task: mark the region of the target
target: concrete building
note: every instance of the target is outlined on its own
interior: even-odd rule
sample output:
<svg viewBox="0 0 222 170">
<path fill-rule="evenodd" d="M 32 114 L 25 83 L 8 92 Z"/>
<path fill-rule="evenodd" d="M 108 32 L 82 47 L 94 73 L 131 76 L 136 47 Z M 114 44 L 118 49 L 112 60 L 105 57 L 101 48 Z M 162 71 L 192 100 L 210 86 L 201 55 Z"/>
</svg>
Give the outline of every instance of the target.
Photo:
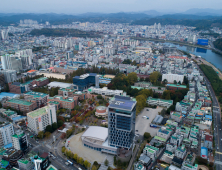
<svg viewBox="0 0 222 170">
<path fill-rule="evenodd" d="M 186 151 L 185 145 L 181 145 L 183 146 L 178 147 L 176 151 L 175 152 L 175 156 L 181 159 L 185 159 L 183 158 L 185 157 L 187 152 Z"/>
<path fill-rule="evenodd" d="M 158 136 L 167 140 L 168 140 L 168 139 L 171 135 L 173 131 L 172 130 L 165 127 L 163 127 L 159 129 L 157 133 L 157 137 Z"/>
<path fill-rule="evenodd" d="M 17 80 L 17 75 L 16 70 L 9 70 L 5 69 L 7 70 L 0 70 L 0 74 L 1 72 L 4 76 L 6 84 L 7 83 L 13 82 Z"/>
<path fill-rule="evenodd" d="M 90 93 L 94 93 L 102 95 L 107 95 L 111 96 L 118 95 L 123 95 L 123 90 L 111 90 L 106 87 L 101 88 L 91 87 L 89 88 L 88 89 L 89 94 Z"/>
<path fill-rule="evenodd" d="M 155 159 L 157 156 L 159 152 L 159 148 L 153 147 L 155 146 L 146 145 L 144 149 L 143 148 L 143 153 L 150 157 L 152 160 L 156 160 Z"/>
<path fill-rule="evenodd" d="M 182 85 L 184 79 L 184 75 L 174 74 L 163 74 L 162 77 L 162 81 L 164 81 L 166 79 L 168 83 L 174 83 L 174 81 L 178 82 L 176 83 L 181 82 Z"/>
<path fill-rule="evenodd" d="M 56 109 L 54 104 L 49 104 L 49 105 L 38 109 L 34 111 L 30 112 L 27 114 L 28 128 L 34 132 L 36 134 L 38 134 L 39 131 L 44 131 L 46 127 L 46 126 L 51 125 L 55 122 L 57 122 L 56 113 Z"/>
<path fill-rule="evenodd" d="M 106 153 L 112 154 L 116 155 L 117 153 L 117 149 L 116 147 L 112 147 L 108 145 L 108 128 L 101 127 L 97 126 L 90 126 L 84 133 L 81 137 L 83 145 L 89 148 Z"/>
<path fill-rule="evenodd" d="M 107 117 L 108 115 L 108 111 L 107 107 L 103 106 L 98 106 L 96 109 L 95 116 L 100 117 Z"/>
<path fill-rule="evenodd" d="M 4 146 L 12 143 L 12 137 L 10 136 L 14 135 L 14 131 L 13 124 L 11 123 L 3 123 L 5 124 L 1 124 L 0 127 L 0 146 L 2 147 Z"/>
<path fill-rule="evenodd" d="M 14 135 L 12 135 L 12 139 L 13 147 L 18 150 L 23 150 L 21 151 L 26 152 L 28 148 L 28 142 L 26 134 L 21 130 L 17 130 L 19 131 L 16 131 Z"/>
<path fill-rule="evenodd" d="M 88 73 L 90 74 L 86 74 L 79 76 L 75 76 L 73 79 L 74 89 L 79 90 L 77 91 L 82 91 L 88 88 L 93 85 L 98 88 L 99 86 L 99 75 L 98 75 L 95 73 Z"/>
<path fill-rule="evenodd" d="M 149 105 L 160 106 L 169 108 L 172 104 L 173 106 L 173 100 L 168 100 L 160 99 L 156 98 L 148 97 L 147 102 Z"/>
<path fill-rule="evenodd" d="M 37 106 L 36 102 L 29 102 L 25 100 L 19 99 L 11 99 L 9 100 L 4 103 L 3 102 L 3 107 L 10 107 L 15 109 L 18 110 L 22 111 L 23 113 L 27 113 L 31 111 L 32 111 L 37 108 Z"/>
<path fill-rule="evenodd" d="M 110 146 L 124 148 L 128 149 L 132 148 L 133 144 L 133 141 L 135 133 L 135 125 L 136 107 L 136 103 L 138 102 L 131 100 L 131 98 L 130 97 L 116 96 L 112 99 L 111 98 L 110 104 L 108 108 L 108 143 Z"/>
<path fill-rule="evenodd" d="M 21 58 L 20 58 L 16 55 L 11 54 L 7 54 L 3 56 L 1 56 L 2 66 L 4 70 L 17 70 L 15 71 L 19 72 L 23 69 L 22 67 L 22 63 Z"/>
<path fill-rule="evenodd" d="M 32 170 L 34 167 L 34 163 L 33 162 L 26 159 L 19 159 L 18 161 L 18 165 L 20 170 Z"/>
</svg>

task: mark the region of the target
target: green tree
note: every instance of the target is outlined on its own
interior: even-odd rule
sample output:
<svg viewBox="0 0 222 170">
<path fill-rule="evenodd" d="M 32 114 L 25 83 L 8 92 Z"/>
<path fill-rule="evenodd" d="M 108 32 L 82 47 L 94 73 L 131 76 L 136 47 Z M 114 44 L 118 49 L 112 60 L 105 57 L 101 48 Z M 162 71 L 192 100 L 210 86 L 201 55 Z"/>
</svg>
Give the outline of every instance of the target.
<svg viewBox="0 0 222 170">
<path fill-rule="evenodd" d="M 146 99 L 144 95 L 138 95 L 136 98 L 137 103 L 136 108 L 136 112 L 137 114 L 140 113 L 145 106 L 146 104 Z"/>
<path fill-rule="evenodd" d="M 78 155 L 76 154 L 74 154 L 73 158 L 76 162 L 78 158 Z"/>
<path fill-rule="evenodd" d="M 137 83 L 138 78 L 136 73 L 134 72 L 130 73 L 129 73 L 127 77 L 131 85 L 133 85 L 136 81 Z"/>
<path fill-rule="evenodd" d="M 149 139 L 151 137 L 150 133 L 146 132 L 144 134 L 144 139 Z"/>
<path fill-rule="evenodd" d="M 41 139 L 44 137 L 44 132 L 42 131 L 40 131 L 37 136 L 40 140 Z"/>
<path fill-rule="evenodd" d="M 52 128 L 54 132 L 58 127 L 56 122 L 55 121 L 52 125 Z"/>
<path fill-rule="evenodd" d="M 177 84 L 177 82 L 178 81 L 174 80 L 174 84 Z"/>
<path fill-rule="evenodd" d="M 98 94 L 97 99 L 102 99 L 103 98 L 100 94 L 99 96 Z"/>
<path fill-rule="evenodd" d="M 89 162 L 87 160 L 86 159 L 83 164 L 87 169 L 88 167 Z"/>
<path fill-rule="evenodd" d="M 94 165 L 93 165 L 91 170 L 97 170 L 97 167 Z"/>
<path fill-rule="evenodd" d="M 47 128 L 45 130 L 48 132 L 52 133 L 53 131 L 52 127 L 53 126 L 49 125 L 45 127 Z"/>
<path fill-rule="evenodd" d="M 62 153 L 65 153 L 66 151 L 66 149 L 63 145 L 62 149 Z"/>
<path fill-rule="evenodd" d="M 79 162 L 82 166 L 84 162 L 84 161 L 82 157 L 79 158 Z"/>
<path fill-rule="evenodd" d="M 58 120 L 58 127 L 61 127 L 64 123 L 62 120 Z"/>
<path fill-rule="evenodd" d="M 167 79 L 164 79 L 163 82 L 164 86 L 165 85 L 168 83 Z"/>
<path fill-rule="evenodd" d="M 109 165 L 109 161 L 106 159 L 104 163 L 106 167 L 107 166 Z"/>
<path fill-rule="evenodd" d="M 154 71 L 156 72 L 151 73 L 149 78 L 152 83 L 155 84 L 156 83 L 158 79 L 161 75 L 158 71 Z"/>
</svg>

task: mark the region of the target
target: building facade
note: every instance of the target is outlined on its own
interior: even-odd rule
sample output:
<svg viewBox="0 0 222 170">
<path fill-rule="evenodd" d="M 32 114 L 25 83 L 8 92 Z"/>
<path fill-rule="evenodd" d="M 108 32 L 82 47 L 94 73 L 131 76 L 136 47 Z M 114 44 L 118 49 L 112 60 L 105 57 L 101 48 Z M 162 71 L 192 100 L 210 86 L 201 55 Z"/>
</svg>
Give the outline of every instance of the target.
<svg viewBox="0 0 222 170">
<path fill-rule="evenodd" d="M 12 137 L 10 136 L 14 135 L 14 131 L 13 124 L 11 123 L 4 123 L 6 124 L 1 124 L 0 127 L 0 146 L 2 147 L 11 143 L 12 143 Z"/>
<path fill-rule="evenodd" d="M 91 86 L 95 85 L 95 87 L 99 87 L 99 76 L 95 73 L 88 73 L 90 74 L 86 74 L 79 76 L 75 76 L 73 79 L 74 89 L 81 91 L 82 91 L 90 87 Z"/>
<path fill-rule="evenodd" d="M 30 112 L 27 114 L 28 128 L 34 132 L 36 134 L 38 134 L 39 131 L 44 131 L 46 127 L 46 126 L 51 125 L 55 122 L 57 122 L 56 113 L 56 109 L 54 104 L 49 104 L 49 105 L 38 109 L 34 111 Z"/>
<path fill-rule="evenodd" d="M 13 147 L 18 150 L 20 150 L 24 152 L 26 152 L 28 148 L 28 142 L 26 134 L 21 130 L 18 130 L 13 136 L 12 134 L 12 139 Z"/>
<path fill-rule="evenodd" d="M 108 108 L 108 144 L 111 146 L 121 148 L 129 149 L 131 148 L 133 144 L 133 140 L 135 133 L 135 123 L 136 107 L 136 103 L 138 102 L 131 100 L 131 98 L 130 97 L 116 96 L 110 101 L 110 104 Z"/>
<path fill-rule="evenodd" d="M 19 99 L 11 99 L 9 100 L 4 103 L 3 102 L 3 107 L 10 107 L 15 109 L 18 110 L 22 111 L 23 113 L 27 113 L 31 111 L 32 111 L 37 108 L 37 106 L 36 102 L 29 102 L 25 100 Z"/>
</svg>

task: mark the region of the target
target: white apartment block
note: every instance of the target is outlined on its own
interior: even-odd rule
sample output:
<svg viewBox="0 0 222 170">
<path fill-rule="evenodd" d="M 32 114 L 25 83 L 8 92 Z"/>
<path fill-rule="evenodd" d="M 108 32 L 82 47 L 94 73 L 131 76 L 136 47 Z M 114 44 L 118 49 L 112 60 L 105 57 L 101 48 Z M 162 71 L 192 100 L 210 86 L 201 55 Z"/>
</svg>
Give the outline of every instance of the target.
<svg viewBox="0 0 222 170">
<path fill-rule="evenodd" d="M 14 131 L 13 124 L 11 123 L 3 123 L 5 124 L 1 124 L 0 127 L 0 146 L 2 147 L 11 143 L 12 143 L 12 137 L 10 136 L 14 135 Z"/>
<path fill-rule="evenodd" d="M 179 80 L 182 84 L 183 83 L 184 77 L 184 75 L 174 74 L 163 74 L 162 77 L 162 81 L 166 79 L 168 83 L 174 83 L 174 79 L 178 84 Z"/>
<path fill-rule="evenodd" d="M 28 128 L 33 131 L 34 131 L 37 135 L 39 131 L 44 131 L 46 127 L 46 126 L 51 125 L 55 122 L 57 122 L 56 113 L 56 108 L 54 104 L 49 104 L 49 105 L 38 109 L 28 113 L 27 116 L 28 124 Z"/>
<path fill-rule="evenodd" d="M 197 170 L 198 168 L 198 164 L 196 164 L 193 166 L 189 164 L 185 163 L 184 163 L 181 168 L 181 170 Z"/>
</svg>

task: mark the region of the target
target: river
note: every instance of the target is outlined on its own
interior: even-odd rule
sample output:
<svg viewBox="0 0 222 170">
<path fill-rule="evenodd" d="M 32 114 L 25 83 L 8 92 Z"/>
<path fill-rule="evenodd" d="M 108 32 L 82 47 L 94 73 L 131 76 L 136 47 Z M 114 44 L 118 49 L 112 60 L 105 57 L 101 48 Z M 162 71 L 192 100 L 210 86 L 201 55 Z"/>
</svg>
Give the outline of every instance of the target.
<svg viewBox="0 0 222 170">
<path fill-rule="evenodd" d="M 198 56 L 200 56 L 206 60 L 207 61 L 211 63 L 219 69 L 222 70 L 222 55 L 217 54 L 215 53 L 211 50 L 207 49 L 199 48 L 189 46 L 175 45 L 177 44 L 167 43 L 162 43 L 164 44 L 174 46 L 178 48 L 180 50 L 182 50 Z"/>
</svg>

